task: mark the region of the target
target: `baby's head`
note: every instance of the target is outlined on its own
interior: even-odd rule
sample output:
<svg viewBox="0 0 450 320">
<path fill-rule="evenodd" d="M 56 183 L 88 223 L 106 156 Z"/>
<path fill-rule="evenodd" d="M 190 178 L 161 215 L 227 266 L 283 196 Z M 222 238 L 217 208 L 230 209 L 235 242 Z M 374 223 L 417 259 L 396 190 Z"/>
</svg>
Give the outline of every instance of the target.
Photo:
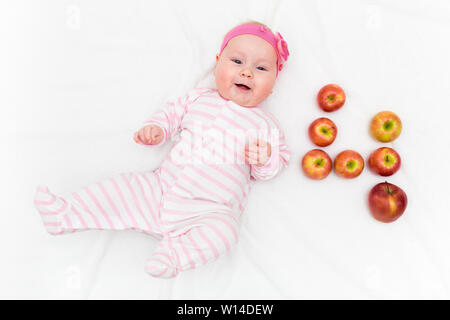
<svg viewBox="0 0 450 320">
<path fill-rule="evenodd" d="M 222 44 L 220 53 L 216 57 L 216 65 L 214 71 L 217 89 L 222 97 L 244 107 L 250 107 L 257 106 L 271 94 L 277 77 L 289 55 L 287 44 L 279 33 L 274 34 L 268 27 L 263 24 L 256 22 L 252 22 L 239 25 L 227 33 Z"/>
</svg>

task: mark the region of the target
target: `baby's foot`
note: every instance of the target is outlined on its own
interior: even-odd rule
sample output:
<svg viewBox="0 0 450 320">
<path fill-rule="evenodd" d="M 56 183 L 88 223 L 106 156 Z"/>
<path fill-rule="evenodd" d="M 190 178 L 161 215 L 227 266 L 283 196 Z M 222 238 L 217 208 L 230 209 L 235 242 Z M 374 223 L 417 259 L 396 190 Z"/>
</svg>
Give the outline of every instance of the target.
<svg viewBox="0 0 450 320">
<path fill-rule="evenodd" d="M 168 255 L 161 253 L 155 253 L 152 258 L 148 259 L 145 267 L 145 271 L 149 274 L 154 277 L 163 278 L 172 278 L 178 275 L 178 271 L 174 264 L 172 263 L 171 259 Z"/>
<path fill-rule="evenodd" d="M 43 221 L 44 225 L 49 233 L 53 235 L 56 235 L 64 233 L 64 229 L 62 226 L 62 214 L 69 208 L 67 201 L 62 198 L 56 196 L 50 192 L 48 188 L 44 186 L 41 186 L 37 188 L 35 196 L 34 201 L 35 206 L 39 212 Z"/>
</svg>

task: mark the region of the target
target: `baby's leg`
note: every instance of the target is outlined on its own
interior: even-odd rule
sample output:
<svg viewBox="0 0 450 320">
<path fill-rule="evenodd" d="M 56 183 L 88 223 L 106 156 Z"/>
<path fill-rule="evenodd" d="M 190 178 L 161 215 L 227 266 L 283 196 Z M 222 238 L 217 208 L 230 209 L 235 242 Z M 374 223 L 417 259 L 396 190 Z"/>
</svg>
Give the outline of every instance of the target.
<svg viewBox="0 0 450 320">
<path fill-rule="evenodd" d="M 182 234 L 176 236 L 166 235 L 159 243 L 157 248 L 148 261 L 145 267 L 146 272 L 155 277 L 170 278 L 175 277 L 179 272 L 195 268 L 203 265 L 218 258 L 231 250 L 231 248 L 238 242 L 239 225 L 236 219 L 232 215 L 220 214 L 211 214 L 195 221 L 195 225 L 188 231 Z"/>
<path fill-rule="evenodd" d="M 112 178 L 94 183 L 86 187 L 66 198 L 60 197 L 53 194 L 45 187 L 37 187 L 34 203 L 40 214 L 48 233 L 55 235 L 69 233 L 82 230 L 99 229 L 121 230 L 128 229 L 138 230 L 149 234 L 160 233 L 158 219 L 161 190 L 157 173 L 151 171 L 139 173 L 124 173 Z"/>
</svg>

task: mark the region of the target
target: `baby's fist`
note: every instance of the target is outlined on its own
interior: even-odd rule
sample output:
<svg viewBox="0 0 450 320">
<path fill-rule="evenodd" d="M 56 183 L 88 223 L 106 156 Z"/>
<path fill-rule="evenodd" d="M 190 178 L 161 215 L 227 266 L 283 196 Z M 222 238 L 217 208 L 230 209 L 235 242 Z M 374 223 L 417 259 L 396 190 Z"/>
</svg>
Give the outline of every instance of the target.
<svg viewBox="0 0 450 320">
<path fill-rule="evenodd" d="M 245 146 L 245 160 L 250 164 L 258 166 L 262 166 L 266 164 L 270 158 L 271 154 L 271 147 L 270 143 L 263 140 L 256 139 L 252 144 Z"/>
<path fill-rule="evenodd" d="M 162 129 L 158 126 L 154 125 L 147 125 L 134 134 L 134 139 L 136 143 L 139 143 L 147 145 L 152 145 L 159 144 L 162 140 L 164 136 Z"/>
</svg>

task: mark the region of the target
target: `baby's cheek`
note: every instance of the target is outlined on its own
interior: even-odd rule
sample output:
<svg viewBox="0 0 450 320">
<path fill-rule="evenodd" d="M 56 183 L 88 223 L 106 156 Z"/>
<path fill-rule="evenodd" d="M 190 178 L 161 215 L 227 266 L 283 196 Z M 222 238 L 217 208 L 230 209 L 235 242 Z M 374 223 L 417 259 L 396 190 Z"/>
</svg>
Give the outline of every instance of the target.
<svg viewBox="0 0 450 320">
<path fill-rule="evenodd" d="M 223 74 L 220 74 L 217 78 L 216 76 L 216 81 L 219 88 L 224 88 L 225 86 L 226 80 L 225 82 L 226 78 Z"/>
<path fill-rule="evenodd" d="M 222 70 L 218 70 L 218 71 L 215 78 L 216 78 L 216 84 L 219 91 L 225 91 L 227 87 L 228 79 L 229 78 L 227 74 Z M 221 92 L 220 92 L 221 94 L 223 93 Z"/>
<path fill-rule="evenodd" d="M 261 102 L 263 101 L 271 94 L 272 90 L 273 87 L 266 84 L 263 84 L 260 88 L 259 86 L 259 90 L 256 92 L 255 93 L 257 97 L 257 100 Z"/>
</svg>

